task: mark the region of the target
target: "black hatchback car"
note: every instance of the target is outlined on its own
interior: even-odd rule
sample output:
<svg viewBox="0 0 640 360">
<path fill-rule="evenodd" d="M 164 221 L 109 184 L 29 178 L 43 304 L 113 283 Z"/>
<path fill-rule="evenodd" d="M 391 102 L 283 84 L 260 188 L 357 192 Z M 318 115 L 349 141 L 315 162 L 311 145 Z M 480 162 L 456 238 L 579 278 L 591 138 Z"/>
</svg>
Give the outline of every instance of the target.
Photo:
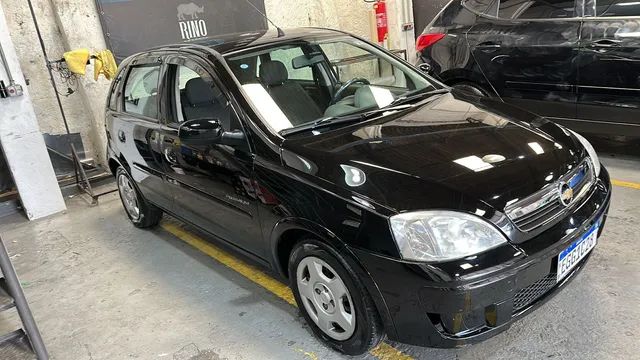
<svg viewBox="0 0 640 360">
<path fill-rule="evenodd" d="M 418 37 L 419 66 L 430 71 L 448 85 L 464 88 L 479 94 L 490 95 L 556 121 L 577 131 L 598 134 L 640 137 L 640 2 L 633 0 L 452 0 Z"/>
<path fill-rule="evenodd" d="M 385 50 L 344 32 L 319 29 L 292 29 L 279 36 L 272 32 L 231 35 L 200 44 L 167 46 L 135 55 L 124 61 L 112 86 L 106 112 L 109 164 L 116 178 L 127 217 L 138 227 L 154 226 L 164 211 L 199 228 L 281 274 L 290 283 L 301 312 L 317 336 L 336 349 L 348 354 L 360 354 L 374 346 L 386 335 L 393 340 L 427 346 L 450 347 L 478 341 L 498 333 L 560 289 L 584 266 L 603 228 L 610 200 L 610 180 L 590 144 L 582 136 L 547 120 L 492 99 L 451 90 Z"/>
</svg>

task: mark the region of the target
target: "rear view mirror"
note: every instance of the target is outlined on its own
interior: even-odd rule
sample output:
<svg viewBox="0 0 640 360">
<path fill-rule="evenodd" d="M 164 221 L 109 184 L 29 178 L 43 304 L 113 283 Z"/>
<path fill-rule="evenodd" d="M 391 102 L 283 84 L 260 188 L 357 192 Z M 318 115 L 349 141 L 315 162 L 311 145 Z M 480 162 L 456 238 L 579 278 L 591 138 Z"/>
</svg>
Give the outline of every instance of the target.
<svg viewBox="0 0 640 360">
<path fill-rule="evenodd" d="M 325 60 L 321 53 L 311 53 L 313 54 L 303 55 L 299 56 L 292 59 L 292 66 L 294 69 L 298 69 L 306 67 L 312 66 Z"/>
<path fill-rule="evenodd" d="M 222 136 L 223 130 L 218 119 L 195 119 L 184 122 L 179 129 L 179 137 L 182 143 L 186 145 L 209 145 L 219 141 Z"/>
</svg>

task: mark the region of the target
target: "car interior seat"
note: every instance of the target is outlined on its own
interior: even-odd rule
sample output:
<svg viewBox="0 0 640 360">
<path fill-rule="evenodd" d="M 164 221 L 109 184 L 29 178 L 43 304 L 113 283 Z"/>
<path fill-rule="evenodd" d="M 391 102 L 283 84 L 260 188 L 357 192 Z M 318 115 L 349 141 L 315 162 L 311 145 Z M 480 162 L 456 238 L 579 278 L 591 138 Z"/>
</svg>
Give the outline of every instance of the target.
<svg viewBox="0 0 640 360">
<path fill-rule="evenodd" d="M 202 78 L 199 77 L 188 80 L 185 86 L 185 99 L 180 99 L 184 102 L 182 104 L 184 121 L 196 119 L 218 119 L 225 130 L 230 130 L 230 108 L 226 103 L 224 96 L 217 87 L 213 87 Z"/>
<path fill-rule="evenodd" d="M 266 87 L 267 91 L 290 121 L 294 126 L 310 122 L 322 117 L 323 113 L 315 102 L 301 85 L 288 79 L 288 72 L 284 64 L 279 61 L 269 61 L 260 63 L 259 74 L 262 84 Z"/>
<path fill-rule="evenodd" d="M 141 80 L 145 90 L 145 92 L 150 95 L 147 97 L 140 98 L 140 102 L 145 102 L 139 105 L 142 109 L 142 114 L 149 117 L 156 118 L 158 114 L 158 103 L 157 99 L 158 91 L 158 77 L 149 73 Z"/>
</svg>

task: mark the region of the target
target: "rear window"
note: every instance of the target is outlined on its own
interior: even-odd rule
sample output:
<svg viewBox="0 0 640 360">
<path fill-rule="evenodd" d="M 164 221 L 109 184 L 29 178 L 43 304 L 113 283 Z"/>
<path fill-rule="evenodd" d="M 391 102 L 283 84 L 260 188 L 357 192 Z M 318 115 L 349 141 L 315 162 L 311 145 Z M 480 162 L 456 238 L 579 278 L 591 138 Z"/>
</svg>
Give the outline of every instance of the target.
<svg viewBox="0 0 640 360">
<path fill-rule="evenodd" d="M 448 6 L 446 6 L 443 10 L 433 21 L 427 28 L 427 32 L 430 27 L 443 27 L 470 25 L 474 24 L 477 18 L 477 13 L 484 13 L 488 5 L 487 4 L 492 2 L 495 0 L 471 0 L 466 2 L 463 7 L 462 2 L 453 0 Z M 469 7 L 473 9 L 473 12 L 466 8 L 464 7 Z"/>
<path fill-rule="evenodd" d="M 575 0 L 469 0 L 464 2 L 464 6 L 484 15 L 512 20 L 517 19 L 559 19 L 575 17 Z"/>
<path fill-rule="evenodd" d="M 603 17 L 628 16 L 640 16 L 640 2 L 637 0 L 596 0 L 596 16 Z"/>
<path fill-rule="evenodd" d="M 574 1 L 560 0 L 501 0 L 498 11 L 498 17 L 505 19 L 543 19 L 570 18 L 574 17 Z"/>
</svg>

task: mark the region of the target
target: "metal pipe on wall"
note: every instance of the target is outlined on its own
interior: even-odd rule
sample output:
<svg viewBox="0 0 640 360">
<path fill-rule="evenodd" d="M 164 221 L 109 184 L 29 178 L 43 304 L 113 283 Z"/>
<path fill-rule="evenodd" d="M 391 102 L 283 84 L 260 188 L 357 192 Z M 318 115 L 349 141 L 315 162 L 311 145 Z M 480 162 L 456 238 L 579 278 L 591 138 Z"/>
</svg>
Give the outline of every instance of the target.
<svg viewBox="0 0 640 360">
<path fill-rule="evenodd" d="M 0 60 L 1 60 L 6 73 L 9 81 L 10 85 L 14 85 L 15 83 L 14 79 L 12 75 L 11 70 L 5 56 L 5 54 L 1 43 L 0 46 Z"/>
<path fill-rule="evenodd" d="M 54 91 L 59 109 L 62 117 L 67 135 L 70 135 L 70 130 L 65 112 L 58 92 L 57 87 L 46 50 L 43 38 L 41 34 L 36 15 L 34 10 L 33 5 L 31 0 L 27 0 L 28 5 L 39 41 L 40 45 L 46 64 L 47 69 L 49 74 L 50 81 Z"/>
</svg>

